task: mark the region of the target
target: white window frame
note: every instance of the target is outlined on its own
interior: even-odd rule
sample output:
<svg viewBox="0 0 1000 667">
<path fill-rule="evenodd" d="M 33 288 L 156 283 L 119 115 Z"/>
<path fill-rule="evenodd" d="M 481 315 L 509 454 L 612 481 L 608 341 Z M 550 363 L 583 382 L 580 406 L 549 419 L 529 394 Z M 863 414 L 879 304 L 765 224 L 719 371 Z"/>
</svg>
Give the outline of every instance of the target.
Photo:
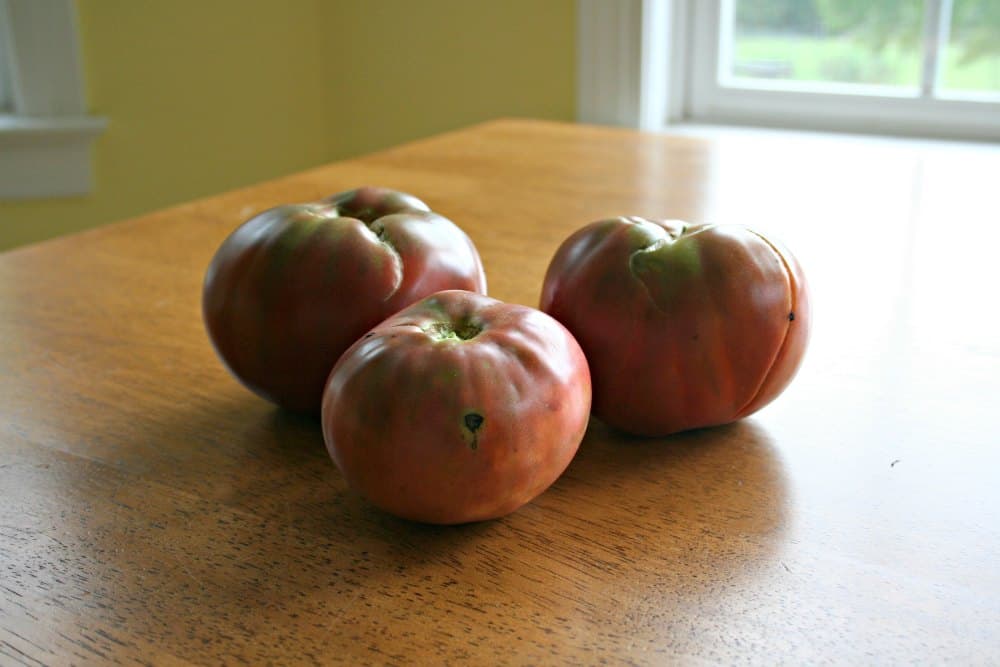
<svg viewBox="0 0 1000 667">
<path fill-rule="evenodd" d="M 578 117 L 582 121 L 658 130 L 684 122 L 772 127 L 981 140 L 1000 140 L 1000 104 L 956 99 L 902 97 L 898 95 L 839 94 L 771 89 L 764 84 L 753 89 L 728 87 L 718 84 L 720 23 L 723 0 L 578 0 L 579 32 L 578 73 Z M 944 0 L 929 0 L 928 12 L 941 12 Z M 934 84 L 929 76 L 920 83 L 924 93 Z"/>
<path fill-rule="evenodd" d="M 0 0 L 0 30 L 7 29 L 0 43 L 7 48 L 2 64 L 6 64 L 12 108 L 0 113 L 0 199 L 10 199 L 79 195 L 89 193 L 92 187 L 91 149 L 93 141 L 106 127 L 106 119 L 87 115 L 77 28 L 78 22 L 75 3 L 71 0 Z"/>
<path fill-rule="evenodd" d="M 7 44 L 7 30 L 4 21 L 0 20 L 0 114 L 5 113 L 9 113 L 12 109 L 13 103 L 10 76 L 9 72 L 10 68 Z M 3 15 L 0 19 L 5 19 Z"/>
</svg>

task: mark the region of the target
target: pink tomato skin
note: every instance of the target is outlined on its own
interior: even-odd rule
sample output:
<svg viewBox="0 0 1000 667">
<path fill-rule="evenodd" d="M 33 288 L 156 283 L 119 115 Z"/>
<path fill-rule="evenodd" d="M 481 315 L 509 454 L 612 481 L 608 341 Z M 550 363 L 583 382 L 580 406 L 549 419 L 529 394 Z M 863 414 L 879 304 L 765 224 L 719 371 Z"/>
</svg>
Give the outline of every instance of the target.
<svg viewBox="0 0 1000 667">
<path fill-rule="evenodd" d="M 331 372 L 323 401 L 322 424 L 328 451 L 350 486 L 380 508 L 399 517 L 428 523 L 455 524 L 502 517 L 536 498 L 560 476 L 575 455 L 587 427 L 591 398 L 590 376 L 585 356 L 571 334 L 554 319 L 533 308 L 505 303 L 468 291 L 444 291 L 422 300 L 385 320 L 348 349 Z"/>
<path fill-rule="evenodd" d="M 218 249 L 207 270 L 202 293 L 203 318 L 212 344 L 224 364 L 244 385 L 266 399 L 294 411 L 318 413 L 326 377 L 342 352 L 367 330 L 392 313 L 425 296 L 444 289 L 464 289 L 486 293 L 486 282 L 480 257 L 470 238 L 452 222 L 434 213 L 415 196 L 382 188 L 366 187 L 334 195 L 319 202 L 275 207 L 254 217 L 235 230 Z"/>
<path fill-rule="evenodd" d="M 678 221 L 654 221 L 632 216 L 595 222 L 573 233 L 559 248 L 550 263 L 543 284 L 540 308 L 562 322 L 576 337 L 588 358 L 593 378 L 593 415 L 621 430 L 643 436 L 664 436 L 675 432 L 731 422 L 751 414 L 778 396 L 793 379 L 805 352 L 811 320 L 808 291 L 801 266 L 786 248 L 743 226 L 688 225 Z"/>
</svg>

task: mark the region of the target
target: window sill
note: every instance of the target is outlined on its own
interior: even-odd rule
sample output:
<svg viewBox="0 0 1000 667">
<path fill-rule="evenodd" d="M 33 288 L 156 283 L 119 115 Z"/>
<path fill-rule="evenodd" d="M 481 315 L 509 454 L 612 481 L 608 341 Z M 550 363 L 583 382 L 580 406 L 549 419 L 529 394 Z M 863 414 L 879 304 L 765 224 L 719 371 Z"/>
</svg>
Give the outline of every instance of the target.
<svg viewBox="0 0 1000 667">
<path fill-rule="evenodd" d="M 89 116 L 68 116 L 46 117 L 0 114 L 0 199 L 14 199 L 71 196 L 90 193 L 92 185 L 91 149 L 93 141 L 107 126 L 106 118 Z"/>
<path fill-rule="evenodd" d="M 736 142 L 764 142 L 772 145 L 776 142 L 832 142 L 842 145 L 883 146 L 911 149 L 973 149 L 991 151 L 1000 151 L 1000 144 L 991 141 L 941 137 L 902 136 L 896 135 L 826 130 L 820 130 L 699 122 L 692 121 L 667 124 L 660 128 L 659 132 L 669 135 L 696 137 L 711 140 L 724 140 Z"/>
</svg>

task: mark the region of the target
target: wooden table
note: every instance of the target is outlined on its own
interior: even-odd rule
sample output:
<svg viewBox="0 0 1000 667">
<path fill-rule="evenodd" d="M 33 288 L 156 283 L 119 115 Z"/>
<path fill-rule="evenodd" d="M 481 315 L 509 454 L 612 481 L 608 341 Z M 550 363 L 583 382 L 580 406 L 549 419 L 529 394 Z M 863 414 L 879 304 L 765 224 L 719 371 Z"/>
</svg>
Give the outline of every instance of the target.
<svg viewBox="0 0 1000 667">
<path fill-rule="evenodd" d="M 499 121 L 222 195 L 0 256 L 0 664 L 436 664 L 888 663 L 1000 663 L 1000 490 L 998 281 L 1000 150 L 839 140 L 729 138 L 713 141 L 528 121 Z M 535 502 L 501 521 L 446 528 L 410 524 L 376 511 L 346 487 L 325 451 L 318 423 L 274 409 L 239 386 L 215 359 L 200 321 L 200 282 L 210 257 L 225 235 L 250 214 L 278 203 L 307 200 L 370 182 L 413 192 L 465 228 L 481 250 L 494 297 L 535 306 L 546 264 L 562 238 L 586 222 L 620 213 L 747 224 L 778 236 L 799 256 L 812 282 L 815 330 L 799 377 L 774 404 L 742 423 L 656 440 L 630 439 L 594 422 L 565 476 Z"/>
</svg>

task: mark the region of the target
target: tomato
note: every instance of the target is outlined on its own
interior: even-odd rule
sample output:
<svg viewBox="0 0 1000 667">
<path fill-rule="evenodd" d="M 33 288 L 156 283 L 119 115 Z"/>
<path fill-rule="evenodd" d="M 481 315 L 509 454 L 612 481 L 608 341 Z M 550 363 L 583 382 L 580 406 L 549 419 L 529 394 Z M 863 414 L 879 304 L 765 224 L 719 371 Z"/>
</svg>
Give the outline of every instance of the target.
<svg viewBox="0 0 1000 667">
<path fill-rule="evenodd" d="M 322 406 L 322 426 L 329 453 L 349 484 L 381 509 L 404 518 L 431 523 L 454 524 L 495 518 L 508 514 L 538 496 L 560 476 L 576 453 L 587 426 L 592 393 L 587 362 L 574 337 L 552 317 L 532 308 L 504 303 L 469 291 L 444 291 L 421 301 L 383 321 L 345 352 L 330 375 Z"/>
<path fill-rule="evenodd" d="M 341 353 L 361 335 L 389 315 L 429 294 L 445 289 L 487 290 L 481 259 L 468 236 L 449 220 L 430 211 L 426 204 L 411 195 L 381 188 L 366 187 L 334 195 L 320 202 L 280 206 L 258 214 L 234 231 L 223 243 L 210 263 L 203 286 L 203 317 L 213 345 L 228 369 L 246 386 L 268 400 L 296 411 L 318 412 L 326 378 Z"/>
<path fill-rule="evenodd" d="M 540 308 L 562 322 L 576 337 L 587 355 L 594 381 L 593 414 L 616 428 L 639 435 L 660 436 L 683 430 L 727 423 L 751 414 L 773 400 L 791 382 L 806 349 L 810 319 L 807 287 L 800 265 L 784 247 L 742 226 L 689 225 L 676 221 L 661 222 L 631 217 L 599 221 L 575 232 L 559 247 L 545 273 Z"/>
</svg>

